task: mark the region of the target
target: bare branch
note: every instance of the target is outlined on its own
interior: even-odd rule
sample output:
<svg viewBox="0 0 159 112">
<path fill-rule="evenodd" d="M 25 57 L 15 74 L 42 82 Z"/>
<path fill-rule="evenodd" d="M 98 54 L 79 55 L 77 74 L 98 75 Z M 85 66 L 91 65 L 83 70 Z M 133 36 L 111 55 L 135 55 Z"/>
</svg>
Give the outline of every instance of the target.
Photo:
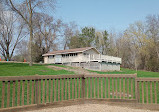
<svg viewBox="0 0 159 112">
<path fill-rule="evenodd" d="M 16 9 L 12 2 L 12 0 L 9 0 L 9 1 L 11 5 L 13 10 L 17 12 L 25 21 L 28 25 L 29 23 L 25 17 L 23 15 L 18 9 Z"/>
</svg>

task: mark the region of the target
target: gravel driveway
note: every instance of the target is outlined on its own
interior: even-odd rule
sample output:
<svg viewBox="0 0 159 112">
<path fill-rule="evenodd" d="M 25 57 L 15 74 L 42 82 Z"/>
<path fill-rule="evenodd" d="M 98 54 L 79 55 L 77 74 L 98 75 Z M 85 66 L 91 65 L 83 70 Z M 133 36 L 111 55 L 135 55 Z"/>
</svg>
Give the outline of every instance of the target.
<svg viewBox="0 0 159 112">
<path fill-rule="evenodd" d="M 113 106 L 105 104 L 82 104 L 80 105 L 76 105 L 63 107 L 53 108 L 48 108 L 39 110 L 27 111 L 25 112 L 157 112 L 159 111 L 145 110 L 139 109 L 135 109 L 124 107 L 117 106 Z"/>
</svg>

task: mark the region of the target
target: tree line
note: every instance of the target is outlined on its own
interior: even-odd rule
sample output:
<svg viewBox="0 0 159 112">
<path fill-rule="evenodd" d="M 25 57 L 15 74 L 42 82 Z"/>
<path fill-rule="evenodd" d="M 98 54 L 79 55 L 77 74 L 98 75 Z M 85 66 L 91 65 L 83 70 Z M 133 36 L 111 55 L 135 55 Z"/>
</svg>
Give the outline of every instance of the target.
<svg viewBox="0 0 159 112">
<path fill-rule="evenodd" d="M 56 19 L 52 16 L 44 12 L 49 6 L 51 10 L 54 11 L 56 5 L 56 1 L 52 0 L 22 0 L 21 2 L 17 2 L 12 0 L 4 0 L 0 5 L 0 53 L 4 58 L 6 60 L 13 60 L 22 61 L 25 59 L 30 62 L 30 66 L 34 62 L 42 62 L 43 60 L 42 54 L 52 51 L 63 49 L 68 49 L 84 47 L 94 47 L 99 50 L 101 54 L 115 56 L 122 58 L 122 67 L 124 67 L 138 70 L 139 69 L 144 70 L 155 71 L 159 71 L 159 15 L 148 15 L 145 19 L 145 21 L 138 21 L 131 24 L 122 32 L 109 31 L 107 30 L 100 31 L 92 27 L 85 27 L 81 28 L 74 22 L 66 23 L 60 19 Z"/>
</svg>

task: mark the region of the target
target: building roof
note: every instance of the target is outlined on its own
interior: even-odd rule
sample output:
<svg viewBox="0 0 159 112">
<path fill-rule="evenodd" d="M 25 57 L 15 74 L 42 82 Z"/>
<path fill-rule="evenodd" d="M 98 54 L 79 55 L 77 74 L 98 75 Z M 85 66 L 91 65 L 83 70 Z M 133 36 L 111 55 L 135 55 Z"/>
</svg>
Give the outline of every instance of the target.
<svg viewBox="0 0 159 112">
<path fill-rule="evenodd" d="M 77 53 L 86 51 L 90 49 L 92 49 L 96 50 L 96 53 L 97 52 L 100 54 L 99 51 L 97 51 L 98 50 L 96 48 L 92 47 L 86 47 L 84 48 L 78 48 L 65 50 L 61 50 L 50 52 L 47 53 L 42 55 L 43 56 L 47 56 L 51 55 L 62 54 L 73 53 Z"/>
</svg>

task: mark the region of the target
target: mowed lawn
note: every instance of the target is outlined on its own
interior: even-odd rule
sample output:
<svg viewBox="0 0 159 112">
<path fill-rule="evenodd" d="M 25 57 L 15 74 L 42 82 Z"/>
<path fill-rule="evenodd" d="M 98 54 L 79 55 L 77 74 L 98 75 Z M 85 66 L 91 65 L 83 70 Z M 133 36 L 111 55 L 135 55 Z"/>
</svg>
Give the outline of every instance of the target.
<svg viewBox="0 0 159 112">
<path fill-rule="evenodd" d="M 90 70 L 88 71 L 93 72 L 101 74 L 133 74 L 137 73 L 137 77 L 159 77 L 159 72 L 155 72 L 145 71 L 140 70 L 136 71 L 131 69 L 123 68 L 121 68 L 121 71 L 116 71 L 108 72 L 94 71 Z"/>
<path fill-rule="evenodd" d="M 0 62 L 0 77 L 3 76 L 29 76 L 38 74 L 39 75 L 72 75 L 75 73 L 71 71 L 61 70 L 54 70 L 47 67 L 48 65 L 33 64 L 33 66 L 29 66 L 29 64 L 25 63 L 4 63 Z M 6 107 L 7 99 L 7 81 L 5 84 L 5 96 L 4 107 Z M 18 85 L 17 87 L 17 82 L 16 80 L 15 91 L 15 105 L 17 105 L 17 95 L 18 95 L 17 91 Z M 2 98 L 1 100 L 2 93 L 2 82 L 0 82 L 0 109 L 1 107 Z M 13 93 L 12 92 L 13 88 L 11 87 L 13 87 L 13 83 L 11 81 L 10 86 L 11 90 L 10 93 L 11 97 Z M 26 105 L 27 93 L 26 91 L 25 92 L 25 98 L 24 100 Z M 28 89 L 26 88 L 27 84 L 25 80 L 25 82 L 25 90 L 26 90 Z M 12 103 L 12 96 L 10 99 L 10 106 Z M 31 91 L 30 89 L 30 95 L 31 95 Z M 31 96 L 30 96 L 29 95 L 30 99 L 31 99 Z M 32 84 L 31 83 L 30 81 L 29 84 Z M 19 87 L 22 88 L 22 87 L 23 86 Z M 22 81 L 21 84 L 22 86 Z M 20 93 L 21 94 L 22 90 Z M 57 66 L 59 66 L 58 64 Z M 65 67 L 64 65 L 63 67 Z M 31 89 L 31 85 L 30 86 Z M 43 82 L 42 83 L 43 85 Z"/>
<path fill-rule="evenodd" d="M 74 72 L 63 70 L 54 70 L 46 67 L 49 65 L 45 65 L 33 64 L 33 66 L 29 66 L 28 64 L 24 63 L 0 63 L 0 76 L 25 76 L 38 74 L 39 75 L 59 75 L 70 74 L 74 74 Z"/>
<path fill-rule="evenodd" d="M 23 63 L 0 63 L 0 76 L 20 76 L 35 75 L 35 74 L 42 75 L 55 75 L 74 74 L 74 72 L 63 70 L 54 70 L 46 67 L 49 65 L 32 64 L 34 65 L 32 66 L 27 65 L 29 64 Z M 88 70 L 88 71 L 97 73 L 102 74 L 132 74 L 137 73 L 137 77 L 159 77 L 159 73 L 157 72 L 141 71 L 142 70 L 137 71 L 129 69 L 123 68 L 121 68 L 121 71 L 106 72 L 96 71 Z M 63 68 L 67 68 L 70 66 L 58 65 L 54 65 L 54 66 L 65 67 Z M 73 67 L 69 67 L 72 69 L 73 69 Z"/>
<path fill-rule="evenodd" d="M 131 69 L 121 68 L 121 71 L 104 72 L 99 71 L 95 71 L 89 70 L 90 72 L 94 72 L 100 74 L 113 74 L 111 75 L 116 74 L 133 74 L 137 73 L 137 77 L 148 78 L 153 78 L 151 77 L 155 78 L 153 77 L 159 78 L 159 72 L 155 72 L 145 71 L 140 70 L 136 71 Z M 156 82 L 156 86 L 157 90 L 156 89 L 157 95 L 157 103 L 159 103 L 159 82 Z M 154 82 L 152 82 L 152 95 L 153 103 L 155 102 L 155 98 L 154 89 L 155 89 Z M 142 94 L 142 86 L 140 81 L 139 85 L 140 89 L 139 94 L 140 92 L 140 102 L 142 102 L 142 96 L 141 98 Z M 148 98 L 148 102 L 150 102 L 150 82 L 148 82 Z M 144 99 L 146 99 L 146 84 L 144 81 Z M 129 83 L 129 93 L 131 92 L 130 89 L 131 89 L 130 86 L 130 80 Z M 125 91 L 127 91 L 127 85 L 125 85 Z M 125 84 L 127 84 L 127 80 L 126 79 Z M 112 90 L 112 88 L 110 85 L 110 90 Z M 147 101 L 145 100 L 144 100 L 145 104 Z M 117 82 L 118 82 L 119 85 L 119 78 Z M 135 83 L 136 82 L 133 82 L 133 86 Z M 135 88 L 133 88 L 134 90 L 135 93 Z M 122 82 L 123 84 L 123 81 Z"/>
<path fill-rule="evenodd" d="M 30 67 L 28 64 L 20 63 L 0 63 L 0 76 L 19 76 L 36 75 L 34 74 L 43 75 L 64 75 L 74 74 L 74 72 L 72 72 L 64 70 L 54 70 L 46 67 L 49 65 L 44 65 L 34 64 L 34 65 Z M 137 71 L 129 69 L 121 68 L 121 71 L 108 72 L 92 71 L 88 70 L 91 72 L 95 72 L 101 74 L 132 74 L 137 73 L 137 77 L 159 77 L 159 73 L 155 72 L 141 71 Z M 86 83 L 85 81 L 86 86 L 85 91 L 87 93 L 88 90 L 88 96 L 87 95 L 85 96 L 90 98 L 90 97 L 92 93 L 92 97 L 97 98 L 97 94 L 99 90 L 99 98 L 101 98 L 101 80 L 103 80 L 103 88 L 106 88 L 107 88 L 107 95 L 106 97 L 108 98 L 108 79 L 105 80 L 107 80 L 106 83 L 107 86 L 105 87 L 104 80 L 103 78 L 99 78 L 99 88 L 97 91 L 97 79 L 95 79 L 95 91 L 96 95 L 94 97 L 94 91 L 90 89 L 90 86 L 91 84 L 93 89 L 94 87 L 94 81 L 90 82 L 90 81 L 92 79 L 88 78 L 88 83 L 85 79 Z M 71 96 L 71 100 L 73 96 L 74 98 L 75 96 L 75 80 L 73 79 L 71 79 L 70 85 L 72 85 L 73 82 L 74 87 L 73 94 L 74 94 L 72 97 L 72 86 L 71 86 L 70 86 Z M 129 87 L 127 87 L 127 78 L 125 81 L 125 92 L 127 92 L 127 88 L 129 88 L 129 93 L 131 93 L 131 88 L 130 86 L 131 84 L 129 79 Z M 25 103 L 24 103 L 26 106 L 27 96 L 27 84 L 25 80 L 26 85 L 25 86 L 25 96 L 24 94 L 25 101 L 24 99 Z M 7 82 L 5 85 L 5 106 L 6 108 L 7 94 Z M 15 103 L 17 106 L 17 81 L 16 83 Z M 66 85 L 64 85 L 64 91 L 65 91 L 65 88 L 67 88 L 67 97 L 63 99 L 68 99 L 68 79 L 67 81 L 67 87 L 65 87 Z M 110 79 L 110 93 L 112 93 L 112 79 Z M 2 82 L 0 82 L 0 96 L 3 96 L 1 95 L 2 93 Z M 59 94 L 57 88 L 56 94 L 56 98 L 58 97 L 57 95 L 60 94 L 60 100 L 61 98 L 61 90 Z M 119 92 L 119 78 L 117 81 L 117 89 Z M 56 66 L 63 67 L 65 68 L 69 66 L 57 65 L 53 65 Z M 56 85 L 56 87 L 60 86 L 60 89 L 62 86 L 61 79 L 60 81 L 60 85 Z M 77 92 L 79 89 L 78 90 L 79 85 L 79 79 L 77 82 Z M 157 103 L 159 103 L 159 94 L 157 94 Z M 11 84 L 11 88 L 10 95 L 12 96 L 12 81 Z M 47 86 L 47 84 L 46 81 L 42 82 L 41 83 L 41 88 L 44 82 Z M 123 81 L 122 79 L 122 83 L 121 87 L 123 93 Z M 12 106 L 12 98 L 10 100 L 10 106 Z M 154 82 L 152 85 L 152 90 L 154 90 Z M 133 87 L 133 92 L 135 95 L 135 87 Z M 140 95 L 141 97 L 141 85 L 140 83 Z M 114 83 L 114 90 L 116 89 L 115 84 L 115 80 Z M 157 83 L 157 88 L 159 88 L 159 83 Z M 150 90 L 149 92 L 149 102 L 150 100 Z M 1 107 L 1 97 L 0 99 L 0 109 Z M 144 89 L 146 89 L 145 83 L 144 85 Z M 154 93 L 153 95 L 153 103 L 154 101 Z M 30 87 L 31 90 L 31 83 L 29 83 Z M 104 95 L 105 94 L 104 90 L 102 94 Z M 31 98 L 31 92 L 30 94 L 29 99 Z M 135 84 L 134 80 L 133 82 L 133 86 Z M 140 96 L 140 101 L 140 103 L 142 99 Z M 76 95 L 81 97 L 81 92 L 80 95 Z M 87 90 L 87 84 L 89 89 Z M 148 89 L 150 89 L 150 86 L 148 86 Z M 110 95 L 110 98 L 112 98 L 112 95 Z M 76 69 L 72 67 L 70 67 L 73 69 Z M 81 79 L 80 81 L 80 86 L 81 84 Z M 145 97 L 146 97 L 146 93 L 144 92 L 145 93 Z M 54 88 L 54 84 L 53 82 L 53 86 Z M 45 97 L 46 99 L 46 95 L 45 93 Z M 43 91 L 42 89 L 41 93 Z M 53 81 L 55 82 L 54 79 Z M 49 84 L 50 86 L 50 81 Z M 65 97 L 65 92 L 64 94 Z M 135 98 L 134 95 L 133 97 Z M 42 97 L 41 100 L 42 102 Z M 157 92 L 159 92 L 158 90 Z M 58 98 L 57 100 L 59 100 Z M 45 90 L 46 92 L 46 89 Z M 42 96 L 42 93 L 41 94 Z M 49 97 L 50 99 L 50 96 Z M 54 96 L 53 97 L 54 99 Z"/>
</svg>

